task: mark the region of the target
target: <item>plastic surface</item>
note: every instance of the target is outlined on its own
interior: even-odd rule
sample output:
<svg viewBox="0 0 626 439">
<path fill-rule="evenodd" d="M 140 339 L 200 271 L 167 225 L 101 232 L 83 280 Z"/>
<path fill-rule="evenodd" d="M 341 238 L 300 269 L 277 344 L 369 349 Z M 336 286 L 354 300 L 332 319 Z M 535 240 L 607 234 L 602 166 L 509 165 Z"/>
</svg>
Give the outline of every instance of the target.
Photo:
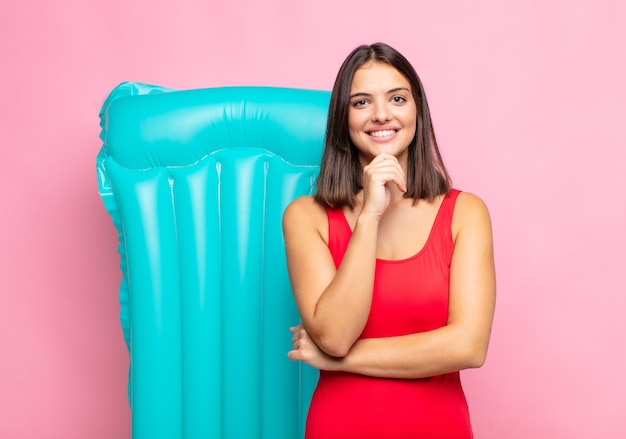
<svg viewBox="0 0 626 439">
<path fill-rule="evenodd" d="M 282 211 L 294 197 L 312 192 L 321 156 L 329 92 L 265 87 L 235 87 L 181 91 L 143 84 L 123 83 L 114 89 L 101 110 L 103 146 L 97 159 L 100 193 L 118 231 L 122 276 L 120 288 L 121 322 L 131 358 L 129 391 L 134 439 L 246 438 L 287 439 L 302 438 L 307 407 L 317 379 L 317 370 L 288 361 L 286 354 L 290 348 L 288 327 L 299 321 L 287 274 L 281 226 Z"/>
</svg>

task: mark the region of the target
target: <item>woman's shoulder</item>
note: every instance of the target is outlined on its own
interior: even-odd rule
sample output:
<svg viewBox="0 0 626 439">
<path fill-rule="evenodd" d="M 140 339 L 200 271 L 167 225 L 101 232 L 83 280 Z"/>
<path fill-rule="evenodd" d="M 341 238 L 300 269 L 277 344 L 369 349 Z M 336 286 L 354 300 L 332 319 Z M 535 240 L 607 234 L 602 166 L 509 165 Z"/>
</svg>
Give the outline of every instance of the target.
<svg viewBox="0 0 626 439">
<path fill-rule="evenodd" d="M 453 189 L 458 192 L 456 204 L 456 207 L 460 207 L 461 209 L 478 210 L 487 210 L 486 204 L 481 197 L 473 193 L 465 191 Z"/>
<path fill-rule="evenodd" d="M 326 218 L 326 211 L 325 207 L 316 201 L 313 196 L 300 196 L 289 203 L 285 210 L 283 217 L 283 222 L 288 222 L 293 221 L 301 224 L 304 223 L 318 223 Z"/>
<path fill-rule="evenodd" d="M 283 230 L 285 235 L 285 239 L 294 238 L 300 242 L 307 237 L 315 237 L 320 238 L 327 243 L 328 231 L 328 220 L 325 207 L 319 203 L 311 196 L 301 196 L 292 201 L 286 208 L 283 217 Z"/>
<path fill-rule="evenodd" d="M 311 213 L 318 212 L 325 212 L 325 207 L 316 201 L 313 196 L 309 195 L 300 196 L 291 201 L 286 208 L 286 212 L 306 212 Z"/>
<path fill-rule="evenodd" d="M 470 192 L 459 191 L 455 204 L 452 222 L 453 231 L 457 232 L 467 227 L 473 229 L 477 227 L 490 226 L 491 222 L 489 211 L 485 202 L 478 196 Z"/>
</svg>

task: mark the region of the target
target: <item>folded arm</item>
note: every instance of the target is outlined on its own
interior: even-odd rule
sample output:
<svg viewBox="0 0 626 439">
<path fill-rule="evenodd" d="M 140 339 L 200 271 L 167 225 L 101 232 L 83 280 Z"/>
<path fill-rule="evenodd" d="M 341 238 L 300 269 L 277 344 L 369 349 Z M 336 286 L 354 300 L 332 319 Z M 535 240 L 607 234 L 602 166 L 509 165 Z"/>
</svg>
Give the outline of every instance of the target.
<svg viewBox="0 0 626 439">
<path fill-rule="evenodd" d="M 303 197 L 290 204 L 284 214 L 283 225 L 290 280 L 302 321 L 312 339 L 327 354 L 339 357 L 345 355 L 360 335 L 366 323 L 369 314 L 374 276 L 377 227 L 377 220 L 362 217 L 357 224 L 340 268 L 336 269 L 327 245 L 327 230 L 323 230 L 323 225 L 327 225 L 325 209 L 308 197 Z"/>
<path fill-rule="evenodd" d="M 372 376 L 395 378 L 422 378 L 474 367 L 480 367 L 485 362 L 495 307 L 495 277 L 491 225 L 487 209 L 479 198 L 463 192 L 457 200 L 452 226 L 455 243 L 451 264 L 448 320 L 446 326 L 431 331 L 395 337 L 357 340 L 347 354 L 341 358 L 333 357 L 318 349 L 314 338 L 309 337 L 306 325 L 293 328 L 293 349 L 289 354 L 290 359 L 303 361 L 321 369 L 338 370 Z"/>
</svg>

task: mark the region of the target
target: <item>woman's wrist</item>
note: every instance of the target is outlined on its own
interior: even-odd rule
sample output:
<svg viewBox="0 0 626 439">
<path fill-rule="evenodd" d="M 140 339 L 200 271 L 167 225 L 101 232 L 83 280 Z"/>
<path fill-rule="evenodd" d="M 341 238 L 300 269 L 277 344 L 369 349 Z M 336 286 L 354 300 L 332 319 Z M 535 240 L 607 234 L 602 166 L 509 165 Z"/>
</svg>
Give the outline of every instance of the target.
<svg viewBox="0 0 626 439">
<path fill-rule="evenodd" d="M 368 212 L 363 209 L 357 218 L 355 228 L 360 227 L 374 227 L 377 229 L 382 215 L 377 212 Z"/>
</svg>

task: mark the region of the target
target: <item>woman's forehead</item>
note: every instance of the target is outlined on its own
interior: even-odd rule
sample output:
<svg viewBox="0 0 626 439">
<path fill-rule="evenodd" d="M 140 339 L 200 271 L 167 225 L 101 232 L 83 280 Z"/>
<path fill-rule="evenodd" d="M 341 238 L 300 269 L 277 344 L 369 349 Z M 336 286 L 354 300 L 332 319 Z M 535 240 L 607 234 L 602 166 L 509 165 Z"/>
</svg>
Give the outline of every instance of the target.
<svg viewBox="0 0 626 439">
<path fill-rule="evenodd" d="M 374 92 L 381 92 L 385 93 L 391 90 L 402 88 L 406 88 L 411 90 L 410 84 L 406 77 L 394 67 L 388 64 L 373 61 L 369 61 L 357 69 L 354 73 L 351 85 L 351 94 L 356 93 L 363 93 L 370 94 Z"/>
</svg>

